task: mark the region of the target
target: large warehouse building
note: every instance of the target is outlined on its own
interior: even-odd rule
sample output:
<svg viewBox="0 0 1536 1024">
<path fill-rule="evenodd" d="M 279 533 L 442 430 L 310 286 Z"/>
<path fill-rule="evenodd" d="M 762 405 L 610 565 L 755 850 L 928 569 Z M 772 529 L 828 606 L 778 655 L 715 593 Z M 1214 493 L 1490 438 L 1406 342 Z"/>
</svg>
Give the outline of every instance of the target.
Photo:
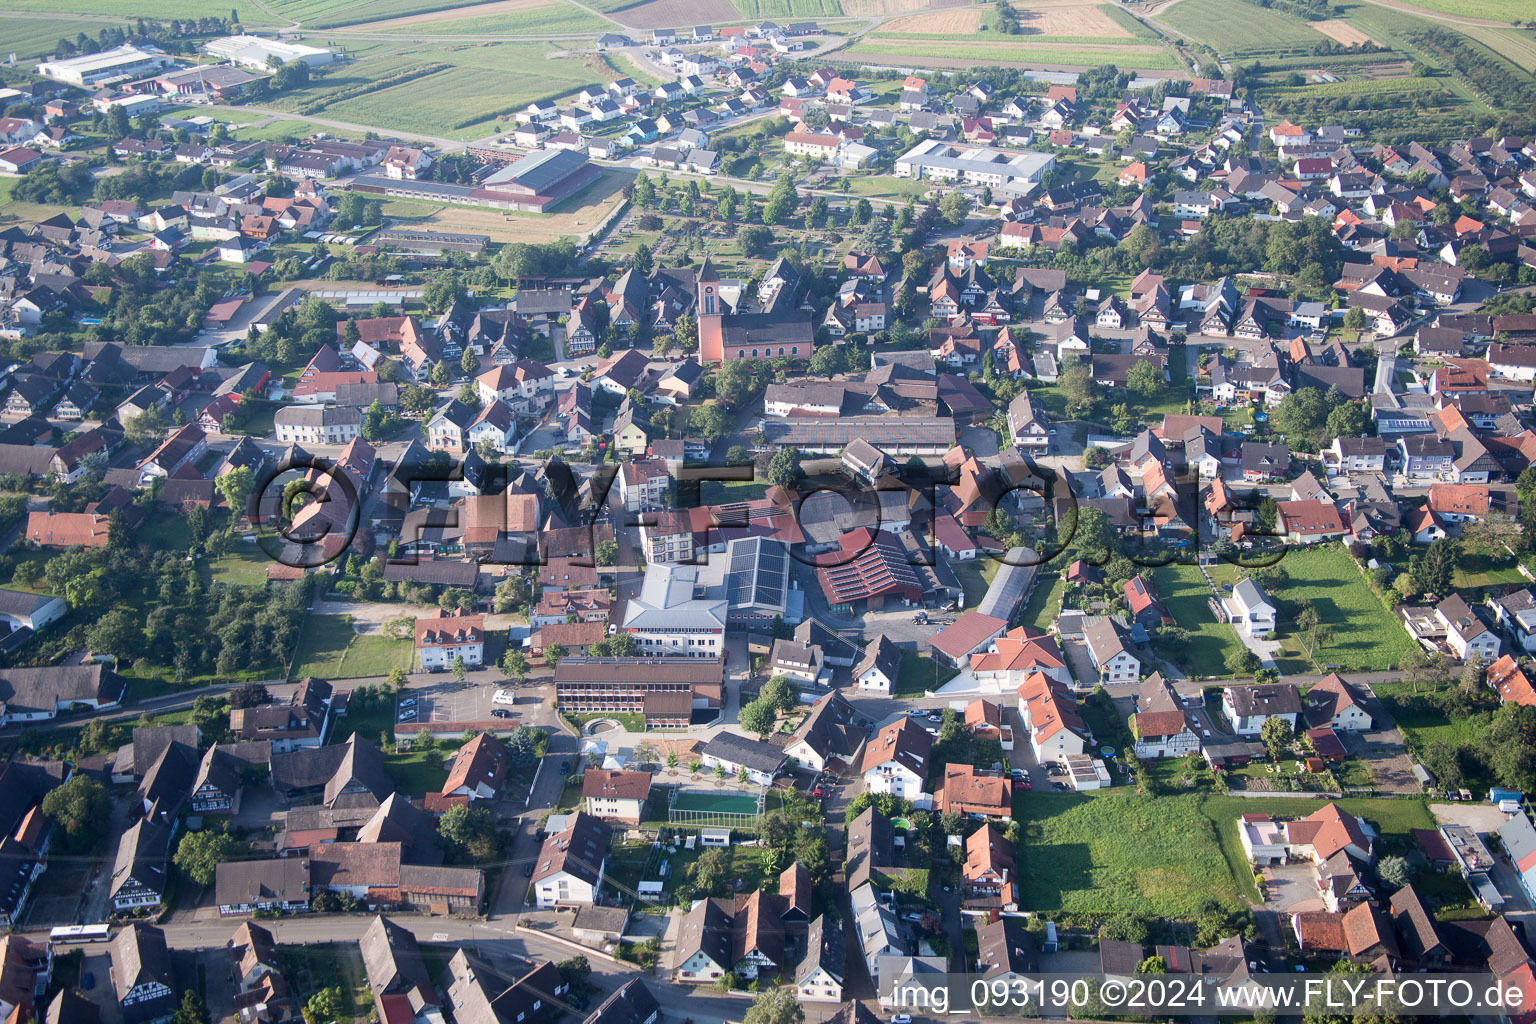
<svg viewBox="0 0 1536 1024">
<path fill-rule="evenodd" d="M 84 88 L 107 84 L 141 76 L 172 66 L 174 62 L 172 58 L 153 48 L 142 48 L 125 44 L 97 53 L 39 63 L 36 68 L 38 75 Z"/>
<path fill-rule="evenodd" d="M 477 186 L 392 178 L 379 175 L 362 175 L 352 179 L 351 188 L 362 192 L 526 212 L 543 212 L 592 184 L 602 172 L 583 154 L 568 150 L 544 150 L 529 155 L 492 173 Z"/>
<path fill-rule="evenodd" d="M 243 34 L 213 40 L 204 46 L 204 52 L 242 66 L 264 71 L 272 69 L 271 58 L 275 58 L 282 65 L 298 59 L 312 67 L 323 66 L 335 60 L 332 50 Z"/>
</svg>

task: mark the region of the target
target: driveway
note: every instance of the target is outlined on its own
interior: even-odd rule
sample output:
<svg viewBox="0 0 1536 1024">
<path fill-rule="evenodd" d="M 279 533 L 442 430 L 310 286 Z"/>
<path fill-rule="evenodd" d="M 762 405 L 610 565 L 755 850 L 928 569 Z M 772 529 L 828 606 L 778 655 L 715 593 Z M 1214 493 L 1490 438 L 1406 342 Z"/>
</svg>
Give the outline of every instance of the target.
<svg viewBox="0 0 1536 1024">
<path fill-rule="evenodd" d="M 1305 862 L 1295 862 L 1285 865 L 1272 866 L 1261 869 L 1267 884 L 1267 897 L 1264 905 L 1267 910 L 1286 913 L 1303 910 L 1319 910 L 1326 909 L 1317 891 L 1315 866 Z"/>
</svg>

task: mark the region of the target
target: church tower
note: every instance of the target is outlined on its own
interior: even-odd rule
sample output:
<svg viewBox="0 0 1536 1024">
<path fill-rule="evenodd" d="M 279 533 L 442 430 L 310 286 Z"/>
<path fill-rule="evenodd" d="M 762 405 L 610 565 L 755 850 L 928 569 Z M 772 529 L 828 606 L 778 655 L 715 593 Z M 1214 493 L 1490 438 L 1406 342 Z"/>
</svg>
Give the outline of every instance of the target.
<svg viewBox="0 0 1536 1024">
<path fill-rule="evenodd" d="M 700 316 L 715 316 L 720 314 L 719 289 L 720 279 L 707 253 L 696 277 L 696 302 Z"/>
</svg>

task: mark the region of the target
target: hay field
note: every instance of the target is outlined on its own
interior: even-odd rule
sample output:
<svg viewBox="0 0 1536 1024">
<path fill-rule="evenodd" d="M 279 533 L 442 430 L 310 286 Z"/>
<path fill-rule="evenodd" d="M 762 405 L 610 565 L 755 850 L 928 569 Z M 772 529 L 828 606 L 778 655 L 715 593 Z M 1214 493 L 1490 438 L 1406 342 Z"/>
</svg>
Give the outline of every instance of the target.
<svg viewBox="0 0 1536 1024">
<path fill-rule="evenodd" d="M 843 0 L 842 7 L 845 13 L 851 16 L 868 17 L 936 10 L 966 6 L 966 0 Z"/>
<path fill-rule="evenodd" d="M 1365 32 L 1346 21 L 1334 19 L 1309 23 L 1314 30 L 1345 46 L 1356 46 L 1375 42 Z"/>
</svg>

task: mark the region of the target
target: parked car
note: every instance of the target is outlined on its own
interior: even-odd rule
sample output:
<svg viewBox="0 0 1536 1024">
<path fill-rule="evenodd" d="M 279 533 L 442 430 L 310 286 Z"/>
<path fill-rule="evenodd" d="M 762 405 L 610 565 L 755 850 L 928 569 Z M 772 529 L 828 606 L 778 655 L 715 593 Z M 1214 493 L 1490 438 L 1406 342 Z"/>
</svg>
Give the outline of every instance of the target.
<svg viewBox="0 0 1536 1024">
<path fill-rule="evenodd" d="M 417 702 L 414 698 L 406 698 L 398 702 L 400 708 L 407 708 L 414 707 Z"/>
<path fill-rule="evenodd" d="M 510 718 L 514 717 L 514 713 L 504 708 L 492 708 L 490 713 L 493 717 L 502 718 Z"/>
</svg>

